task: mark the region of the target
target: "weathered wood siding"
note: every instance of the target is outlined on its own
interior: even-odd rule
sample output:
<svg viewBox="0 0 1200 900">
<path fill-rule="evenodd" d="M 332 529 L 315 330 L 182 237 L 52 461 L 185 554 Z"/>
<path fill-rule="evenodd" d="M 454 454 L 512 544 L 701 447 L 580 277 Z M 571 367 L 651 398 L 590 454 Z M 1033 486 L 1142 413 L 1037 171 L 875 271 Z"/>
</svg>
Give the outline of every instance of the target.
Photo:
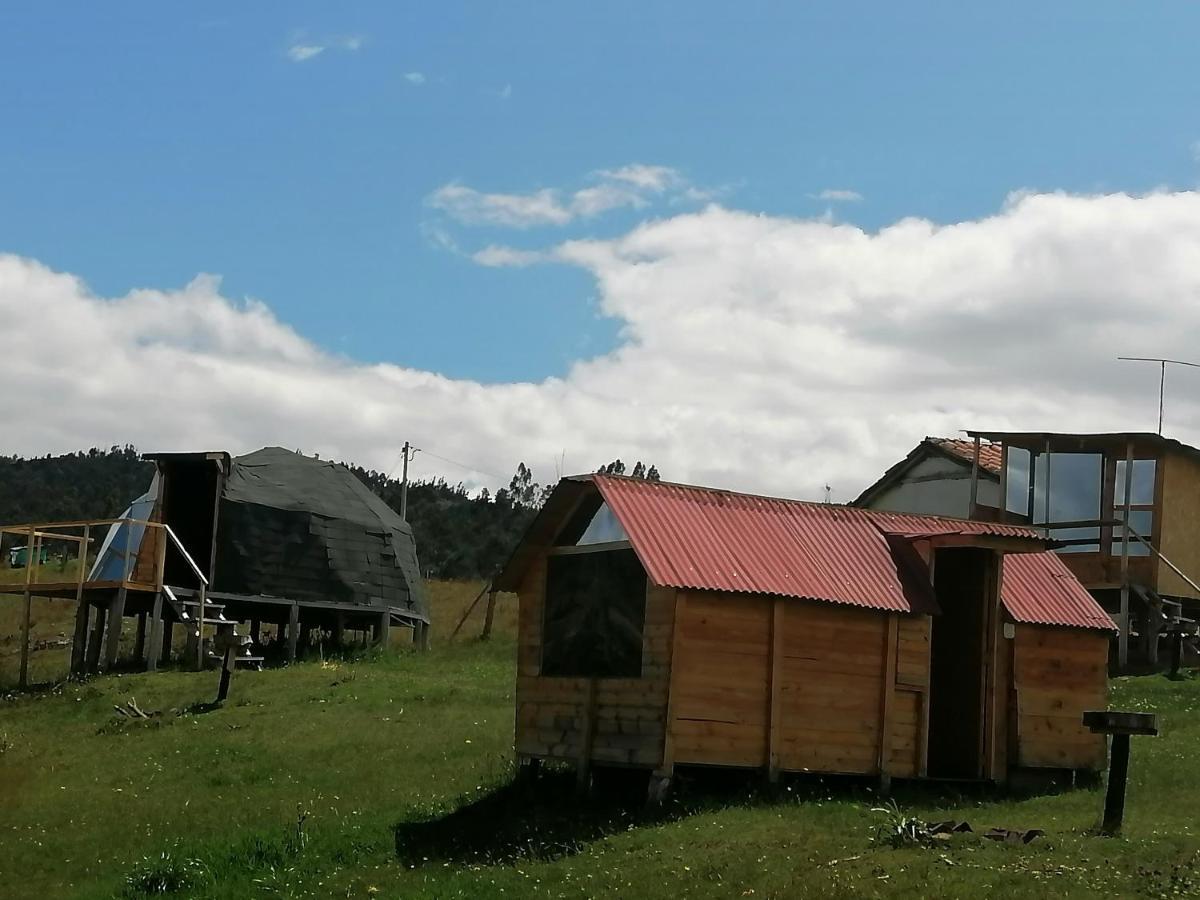
<svg viewBox="0 0 1200 900">
<path fill-rule="evenodd" d="M 1163 469 L 1159 476 L 1161 480 L 1160 521 L 1155 524 L 1159 539 L 1159 550 L 1194 581 L 1200 584 L 1200 542 L 1195 539 L 1200 530 L 1200 463 L 1191 456 L 1176 452 L 1167 452 L 1157 463 Z M 1200 594 L 1166 565 L 1156 559 L 1157 568 L 1156 589 L 1160 594 L 1198 598 Z"/>
<path fill-rule="evenodd" d="M 920 771 L 925 692 L 928 684 L 929 619 L 923 616 L 898 616 L 893 630 L 885 613 L 823 603 L 712 593 L 687 592 L 680 620 L 680 645 L 672 682 L 672 732 L 675 763 L 767 767 L 773 743 L 779 770 L 875 774 L 883 764 L 893 776 L 914 776 Z M 780 623 L 777 719 L 771 722 L 773 620 Z M 885 709 L 885 684 L 891 688 L 891 700 Z M 889 659 L 895 667 L 889 679 L 885 667 Z M 780 618 L 774 619 L 775 603 L 780 605 Z"/>
<path fill-rule="evenodd" d="M 1016 703 L 1016 765 L 1031 767 L 1099 769 L 1104 768 L 1106 748 L 1104 737 L 1090 733 L 1080 722 L 1084 710 L 1106 708 L 1109 637 L 1104 633 L 1079 629 L 1056 628 L 1017 624 L 1013 650 L 1013 680 Z"/>
<path fill-rule="evenodd" d="M 648 584 L 643 642 L 642 677 L 599 679 L 540 676 L 542 627 L 547 560 L 542 556 L 530 566 L 519 593 L 516 747 L 517 754 L 574 761 L 583 755 L 585 741 L 590 741 L 590 759 L 599 763 L 653 766 L 659 763 L 663 750 L 675 591 Z M 595 723 L 589 734 L 588 717 Z"/>
</svg>

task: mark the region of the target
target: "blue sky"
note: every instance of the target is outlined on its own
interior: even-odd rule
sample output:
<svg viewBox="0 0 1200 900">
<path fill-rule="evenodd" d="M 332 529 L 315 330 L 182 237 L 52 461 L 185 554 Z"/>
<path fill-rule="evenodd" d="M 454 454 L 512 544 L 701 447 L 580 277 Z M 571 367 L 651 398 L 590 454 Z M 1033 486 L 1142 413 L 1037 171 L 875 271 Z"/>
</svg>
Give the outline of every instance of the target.
<svg viewBox="0 0 1200 900">
<path fill-rule="evenodd" d="M 552 188 L 564 196 L 596 182 L 594 173 L 635 163 L 671 167 L 700 191 L 738 209 L 784 216 L 833 216 L 873 230 L 909 215 L 950 223 L 995 213 L 1014 189 L 1143 192 L 1158 186 L 1191 187 L 1197 179 L 1200 5 L 1178 3 L 953 4 L 778 3 L 428 4 L 298 2 L 285 4 L 7 3 L 0 11 L 0 248 L 80 276 L 101 296 L 119 296 L 137 287 L 178 288 L 202 271 L 222 275 L 224 296 L 259 298 L 300 333 L 335 353 L 490 382 L 541 379 L 615 346 L 620 323 L 599 315 L 593 278 L 573 266 L 497 268 L 476 265 L 468 255 L 492 243 L 535 249 L 577 237 L 612 237 L 643 221 L 697 207 L 704 201 L 662 197 L 561 225 L 512 228 L 463 225 L 428 200 L 447 183 L 511 195 Z M 831 203 L 818 197 L 828 189 L 857 192 L 863 199 Z"/>
</svg>

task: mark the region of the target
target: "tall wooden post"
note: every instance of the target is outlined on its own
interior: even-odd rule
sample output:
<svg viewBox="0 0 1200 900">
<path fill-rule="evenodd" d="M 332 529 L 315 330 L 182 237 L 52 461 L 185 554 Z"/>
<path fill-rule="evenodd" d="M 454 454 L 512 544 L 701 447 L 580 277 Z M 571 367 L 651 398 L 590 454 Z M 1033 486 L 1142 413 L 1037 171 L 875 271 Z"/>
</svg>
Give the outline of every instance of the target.
<svg viewBox="0 0 1200 900">
<path fill-rule="evenodd" d="M 1111 736 L 1111 755 L 1102 829 L 1105 834 L 1112 835 L 1118 834 L 1122 828 L 1127 781 L 1130 750 L 1130 735 L 1126 733 L 1116 733 Z"/>
<path fill-rule="evenodd" d="M 1129 547 L 1130 538 L 1129 525 L 1131 498 L 1131 488 L 1133 477 L 1133 442 L 1127 440 L 1123 490 L 1123 509 L 1122 516 L 1124 524 L 1123 531 L 1121 563 L 1121 583 L 1120 604 L 1121 624 L 1118 640 L 1118 663 L 1119 669 L 1122 673 L 1127 669 L 1128 659 L 1130 620 Z"/>
<path fill-rule="evenodd" d="M 299 605 L 293 602 L 290 608 L 288 628 L 287 630 L 288 650 L 288 662 L 294 662 L 296 658 L 298 638 L 299 638 Z"/>
<path fill-rule="evenodd" d="M 976 434 L 973 444 L 973 452 L 968 513 L 968 519 L 973 520 L 977 518 L 979 477 L 979 468 L 981 445 L 981 438 Z"/>
<path fill-rule="evenodd" d="M 32 524 L 29 528 L 29 535 L 26 548 L 26 580 L 23 601 L 19 684 L 19 688 L 23 690 L 28 687 L 28 669 L 30 649 L 31 614 L 33 575 L 34 563 L 41 555 L 35 528 Z"/>
<path fill-rule="evenodd" d="M 386 649 L 389 645 L 390 633 L 390 625 L 391 615 L 390 610 L 385 610 L 380 613 L 377 636 L 377 642 L 379 646 Z"/>
<path fill-rule="evenodd" d="M 156 543 L 155 594 L 152 607 L 150 623 L 150 639 L 146 659 L 146 667 L 148 671 L 156 671 L 160 660 L 162 649 L 164 621 L 163 612 L 163 594 L 167 537 L 165 530 L 160 529 Z"/>
<path fill-rule="evenodd" d="M 134 659 L 140 662 L 144 662 L 146 650 L 147 626 L 147 615 L 145 611 L 137 613 L 137 621 L 135 635 Z"/>
<path fill-rule="evenodd" d="M 162 633 L 161 654 L 159 662 L 163 665 L 169 664 L 173 645 L 173 640 L 174 622 L 167 620 L 164 615 L 162 622 Z"/>
<path fill-rule="evenodd" d="M 84 586 L 87 574 L 86 569 L 88 546 L 90 539 L 90 526 L 85 525 L 77 556 L 79 569 L 77 576 L 76 601 L 77 605 L 75 629 L 73 638 L 71 662 L 71 674 L 81 674 L 84 670 L 86 657 L 87 631 L 90 604 L 84 600 Z"/>
</svg>

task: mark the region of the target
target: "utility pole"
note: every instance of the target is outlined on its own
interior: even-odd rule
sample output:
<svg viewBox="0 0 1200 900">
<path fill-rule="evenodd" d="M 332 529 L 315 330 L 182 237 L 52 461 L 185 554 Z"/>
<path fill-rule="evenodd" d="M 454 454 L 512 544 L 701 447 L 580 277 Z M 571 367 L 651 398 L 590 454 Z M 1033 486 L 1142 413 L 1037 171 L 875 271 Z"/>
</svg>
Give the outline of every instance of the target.
<svg viewBox="0 0 1200 900">
<path fill-rule="evenodd" d="M 1117 357 L 1122 361 L 1141 361 L 1156 362 L 1160 364 L 1160 380 L 1159 403 L 1158 434 L 1161 435 L 1163 431 L 1163 418 L 1166 364 L 1172 364 L 1200 368 L 1200 363 L 1189 362 L 1163 358 Z"/>
<path fill-rule="evenodd" d="M 408 466 L 411 459 L 415 458 L 415 454 L 419 452 L 419 448 L 411 447 L 410 443 L 406 441 L 403 446 L 402 452 L 403 456 L 403 464 L 401 486 L 401 502 L 400 515 L 403 520 L 407 522 L 408 471 Z"/>
</svg>

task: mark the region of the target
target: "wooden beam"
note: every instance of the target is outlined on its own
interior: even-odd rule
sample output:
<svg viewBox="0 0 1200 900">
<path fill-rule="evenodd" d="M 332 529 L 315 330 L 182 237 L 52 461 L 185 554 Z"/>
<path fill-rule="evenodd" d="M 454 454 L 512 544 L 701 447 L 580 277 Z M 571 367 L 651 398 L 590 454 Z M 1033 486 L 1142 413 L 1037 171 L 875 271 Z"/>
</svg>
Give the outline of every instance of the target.
<svg viewBox="0 0 1200 900">
<path fill-rule="evenodd" d="M 151 672 L 156 671 L 162 650 L 163 628 L 163 591 L 158 591 L 155 595 L 150 615 L 150 632 L 145 654 L 146 669 Z"/>
<path fill-rule="evenodd" d="M 82 599 L 77 605 L 70 668 L 71 673 L 77 675 L 83 673 L 85 667 L 87 640 L 87 631 L 89 622 L 90 604 Z"/>
<path fill-rule="evenodd" d="M 919 715 L 918 752 L 918 777 L 926 777 L 928 773 L 928 757 L 930 722 L 930 698 L 932 690 L 931 675 L 932 633 L 932 617 L 926 616 L 929 621 L 929 630 L 930 640 L 926 641 L 926 651 L 925 670 L 928 683 L 922 694 Z M 933 571 L 931 565 L 930 575 L 932 579 Z"/>
<path fill-rule="evenodd" d="M 546 551 L 548 556 L 569 555 L 603 552 L 625 549 L 631 549 L 631 543 L 627 540 L 581 545 L 553 546 Z"/>
<path fill-rule="evenodd" d="M 997 684 L 998 654 L 1001 644 L 997 637 L 1002 626 L 1001 597 L 1003 570 L 1003 554 L 995 553 L 989 568 L 988 606 L 985 616 L 986 635 L 985 640 L 985 719 L 983 732 L 985 736 L 984 753 L 984 776 L 992 780 L 1003 781 L 1007 773 L 997 773 L 997 724 L 999 713 L 999 699 L 1001 686 Z"/>
<path fill-rule="evenodd" d="M 886 790 L 890 785 L 890 759 L 892 739 L 892 730 L 898 649 L 898 629 L 899 619 L 897 613 L 888 614 L 883 657 L 882 686 L 881 691 L 877 753 L 877 769 L 880 776 L 881 786 Z"/>
<path fill-rule="evenodd" d="M 483 630 L 481 634 L 481 639 L 486 641 L 490 638 L 493 628 L 495 608 L 496 606 L 496 591 L 493 590 L 489 592 L 485 615 Z"/>
<path fill-rule="evenodd" d="M 137 622 L 135 634 L 135 639 L 134 658 L 139 661 L 144 661 L 146 651 L 147 631 L 147 615 L 145 611 L 137 613 Z"/>
<path fill-rule="evenodd" d="M 777 597 L 772 600 L 772 613 L 770 633 L 771 643 L 769 658 L 769 685 L 767 719 L 768 736 L 767 745 L 767 776 L 770 783 L 778 782 L 780 770 L 780 750 L 782 739 L 782 700 L 784 641 L 784 601 Z"/>
<path fill-rule="evenodd" d="M 389 644 L 390 632 L 390 612 L 385 609 L 380 615 L 378 630 L 378 643 L 383 648 L 387 648 Z"/>
</svg>

